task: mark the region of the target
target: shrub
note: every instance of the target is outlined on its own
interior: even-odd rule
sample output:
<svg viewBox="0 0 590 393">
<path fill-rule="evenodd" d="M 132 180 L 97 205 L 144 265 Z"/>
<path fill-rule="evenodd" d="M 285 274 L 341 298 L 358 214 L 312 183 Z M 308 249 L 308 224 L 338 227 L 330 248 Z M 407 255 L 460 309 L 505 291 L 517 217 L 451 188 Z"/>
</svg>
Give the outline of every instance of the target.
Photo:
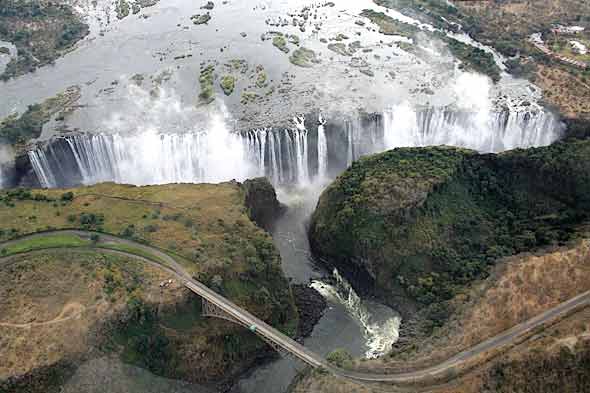
<svg viewBox="0 0 590 393">
<path fill-rule="evenodd" d="M 73 192 L 66 192 L 61 195 L 61 200 L 64 201 L 71 201 L 73 200 L 74 196 Z"/>
<path fill-rule="evenodd" d="M 343 368 L 348 368 L 352 366 L 353 358 L 349 352 L 342 348 L 338 348 L 331 352 L 326 356 L 326 360 L 332 364 L 338 367 Z"/>
</svg>

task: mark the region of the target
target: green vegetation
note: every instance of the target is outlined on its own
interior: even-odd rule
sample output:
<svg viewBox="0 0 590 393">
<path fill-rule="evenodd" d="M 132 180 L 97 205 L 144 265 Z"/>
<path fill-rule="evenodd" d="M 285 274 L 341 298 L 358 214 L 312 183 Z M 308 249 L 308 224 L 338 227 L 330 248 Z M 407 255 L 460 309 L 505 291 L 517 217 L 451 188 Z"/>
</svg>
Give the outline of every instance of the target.
<svg viewBox="0 0 590 393">
<path fill-rule="evenodd" d="M 360 15 L 367 18 L 379 26 L 379 32 L 386 35 L 398 35 L 410 38 L 420 30 L 416 27 L 409 24 L 400 22 L 383 13 L 368 9 L 364 9 Z M 338 41 L 342 40 L 337 37 Z"/>
<path fill-rule="evenodd" d="M 79 237 L 79 236 L 67 234 L 50 234 L 48 235 L 24 240 L 7 246 L 0 249 L 0 254 L 3 256 L 7 256 L 15 254 L 26 253 L 31 251 L 52 248 L 81 247 L 90 245 L 90 242 Z"/>
<path fill-rule="evenodd" d="M 434 35 L 446 43 L 453 56 L 466 63 L 467 67 L 491 77 L 494 82 L 499 81 L 501 71 L 494 59 L 493 55 L 483 50 L 450 38 L 441 33 L 434 33 Z M 411 39 L 420 30 L 415 26 L 405 23 L 400 22 L 383 13 L 372 10 L 364 10 L 360 15 L 369 19 L 380 27 L 380 33 L 388 35 L 400 35 Z M 432 6 L 436 10 L 444 9 L 445 11 L 452 10 L 457 10 L 453 6 L 445 5 L 436 1 L 427 1 L 427 8 L 430 10 Z M 375 3 L 387 6 L 378 0 Z M 343 52 L 341 48 L 336 52 Z M 433 34 L 433 33 L 425 32 L 425 34 Z M 441 4 L 442 8 L 436 6 Z"/>
<path fill-rule="evenodd" d="M 235 77 L 231 75 L 225 75 L 221 78 L 220 85 L 225 94 L 228 96 L 232 94 L 234 90 L 235 86 Z"/>
<path fill-rule="evenodd" d="M 416 148 L 398 149 L 359 160 L 325 191 L 312 218 L 311 235 L 312 247 L 320 256 L 336 263 L 345 271 L 360 269 L 373 271 L 376 289 L 387 297 L 402 291 L 406 297 L 427 308 L 433 328 L 443 323 L 448 313 L 445 302 L 464 290 L 468 284 L 487 275 L 489 267 L 500 258 L 554 244 L 562 244 L 575 236 L 577 225 L 587 220 L 590 203 L 590 169 L 585 158 L 590 152 L 590 141 L 571 140 L 543 148 L 515 151 L 497 155 L 478 155 L 473 152 L 450 148 Z"/>
<path fill-rule="evenodd" d="M 291 43 L 295 45 L 298 46 L 300 45 L 300 39 L 297 35 L 293 34 L 286 36 L 290 44 Z"/>
<path fill-rule="evenodd" d="M 208 1 L 205 5 L 200 7 L 202 9 L 212 10 L 214 7 L 214 3 L 212 1 Z"/>
<path fill-rule="evenodd" d="M 30 105 L 22 115 L 14 114 L 0 121 L 0 138 L 12 144 L 23 144 L 34 138 L 38 138 L 41 134 L 43 125 L 50 120 L 53 115 L 60 111 L 65 109 L 80 97 L 80 91 L 78 87 L 72 87 L 54 97 L 48 99 L 41 104 Z"/>
<path fill-rule="evenodd" d="M 122 19 L 126 17 L 130 14 L 130 7 L 129 3 L 125 0 L 119 0 L 117 3 L 116 9 L 117 17 L 118 19 Z"/>
<path fill-rule="evenodd" d="M 23 143 L 30 139 L 39 137 L 42 131 L 43 124 L 49 120 L 39 104 L 32 105 L 29 105 L 26 111 L 21 116 L 15 115 L 9 116 L 0 123 L 0 136 L 12 144 Z"/>
<path fill-rule="evenodd" d="M 108 240 L 107 234 L 123 237 L 160 249 L 183 265 L 190 274 L 275 327 L 289 334 L 294 334 L 297 321 L 297 315 L 289 285 L 282 273 L 279 255 L 269 235 L 253 223 L 248 215 L 248 210 L 256 211 L 260 198 L 254 189 L 246 190 L 241 184 L 234 183 L 194 185 L 182 184 L 136 187 L 109 183 L 67 190 L 5 190 L 0 193 L 0 242 L 15 240 L 25 235 L 43 231 L 75 228 L 97 230 L 103 232 L 87 239 L 63 233 L 5 244 L 5 255 L 49 248 L 58 255 L 68 253 L 87 253 L 102 261 L 113 260 L 113 254 L 94 252 L 93 248 L 103 248 L 130 253 L 163 263 L 158 255 L 135 244 L 123 244 Z M 250 365 L 266 344 L 255 335 L 234 324 L 184 313 L 199 309 L 199 299 L 182 290 L 182 285 L 165 271 L 133 259 L 118 257 L 128 263 L 114 266 L 109 262 L 101 262 L 97 271 L 91 275 L 93 286 L 84 280 L 82 288 L 93 290 L 99 288 L 102 294 L 88 294 L 90 300 L 81 304 L 92 305 L 102 298 L 115 305 L 112 309 L 123 311 L 119 314 L 101 321 L 108 334 L 100 343 L 101 349 L 121 354 L 124 360 L 145 367 L 164 376 L 196 379 L 206 375 L 211 379 Z M 26 256 L 32 263 L 40 262 L 49 252 Z M 62 279 L 50 275 L 48 285 L 60 284 Z M 82 258 L 62 259 L 77 267 Z M 207 353 L 206 362 L 202 361 L 201 353 Z M 51 318 L 59 314 L 58 310 L 51 312 Z M 31 305 L 40 303 L 31 299 Z M 150 271 L 147 277 L 142 271 Z M 72 250 L 57 250 L 65 247 Z"/>
<path fill-rule="evenodd" d="M 280 50 L 285 53 L 289 53 L 289 49 L 287 46 L 287 41 L 283 35 L 277 35 L 279 34 L 275 35 L 272 42 L 274 46 L 278 48 Z"/>
<path fill-rule="evenodd" d="M 243 91 L 241 96 L 241 100 L 240 101 L 242 105 L 245 105 L 256 102 L 260 97 L 257 93 L 253 92 L 245 91 Z"/>
<path fill-rule="evenodd" d="M 267 74 L 264 69 L 265 68 L 261 68 L 258 73 L 257 76 L 256 81 L 256 85 L 258 88 L 262 88 L 266 86 L 267 84 Z"/>
<path fill-rule="evenodd" d="M 292 54 L 289 59 L 291 63 L 297 66 L 304 67 L 312 67 L 314 63 L 315 65 L 321 61 L 317 57 L 315 52 L 313 50 L 305 48 L 306 47 L 302 47 L 295 50 Z"/>
<path fill-rule="evenodd" d="M 353 361 L 353 357 L 349 352 L 342 348 L 338 348 L 329 353 L 326 357 L 326 360 L 330 363 L 338 367 L 343 368 L 351 368 Z"/>
<path fill-rule="evenodd" d="M 74 12 L 71 6 L 54 2 L 32 2 L 24 0 L 0 1 L 0 40 L 11 42 L 17 47 L 18 56 L 10 61 L 6 69 L 0 78 L 4 80 L 33 71 L 38 67 L 51 63 L 60 56 L 62 52 L 70 48 L 88 33 L 88 28 Z"/>
<path fill-rule="evenodd" d="M 590 4 L 584 1 L 572 0 L 561 0 L 558 7 L 550 2 L 523 2 L 512 0 L 497 2 L 475 3 L 466 1 L 457 2 L 452 5 L 443 0 L 373 0 L 378 5 L 399 10 L 404 13 L 441 29 L 457 31 L 457 25 L 461 25 L 463 30 L 476 40 L 495 49 L 507 57 L 518 57 L 525 59 L 532 56 L 536 62 L 545 63 L 553 63 L 528 43 L 528 39 L 531 34 L 539 32 L 548 32 L 554 23 L 558 23 L 563 25 L 583 23 L 590 10 Z M 568 68 L 562 65 L 559 67 Z"/>
<path fill-rule="evenodd" d="M 480 49 L 453 39 L 445 39 L 451 52 L 455 57 L 468 64 L 468 67 L 480 73 L 490 76 L 494 82 L 498 82 L 500 79 L 500 69 L 496 63 L 492 54 Z"/>
<path fill-rule="evenodd" d="M 214 65 L 211 64 L 201 69 L 199 80 L 201 91 L 199 95 L 200 102 L 203 104 L 208 104 L 214 101 L 215 97 L 214 87 L 214 83 L 215 75 L 214 76 L 215 69 Z"/>
<path fill-rule="evenodd" d="M 242 59 L 233 59 L 223 65 L 230 71 L 236 71 L 242 73 L 240 74 L 245 74 L 248 70 L 249 66 L 246 60 Z"/>
<path fill-rule="evenodd" d="M 338 43 L 332 43 L 328 44 L 328 49 L 334 52 L 343 56 L 352 56 L 353 52 L 351 50 L 347 49 L 346 44 L 345 44 L 341 42 L 336 42 Z"/>
</svg>

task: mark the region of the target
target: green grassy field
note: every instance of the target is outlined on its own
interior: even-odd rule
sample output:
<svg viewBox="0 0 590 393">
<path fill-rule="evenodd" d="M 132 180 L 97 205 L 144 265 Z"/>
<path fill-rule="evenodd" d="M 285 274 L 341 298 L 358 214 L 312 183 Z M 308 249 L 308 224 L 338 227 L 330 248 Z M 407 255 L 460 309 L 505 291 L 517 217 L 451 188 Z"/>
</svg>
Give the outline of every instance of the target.
<svg viewBox="0 0 590 393">
<path fill-rule="evenodd" d="M 88 246 L 92 243 L 88 240 L 83 239 L 78 236 L 66 234 L 49 234 L 46 236 L 29 239 L 25 239 L 19 242 L 12 244 L 0 249 L 0 254 L 6 256 L 38 250 L 53 248 L 72 248 Z"/>
</svg>

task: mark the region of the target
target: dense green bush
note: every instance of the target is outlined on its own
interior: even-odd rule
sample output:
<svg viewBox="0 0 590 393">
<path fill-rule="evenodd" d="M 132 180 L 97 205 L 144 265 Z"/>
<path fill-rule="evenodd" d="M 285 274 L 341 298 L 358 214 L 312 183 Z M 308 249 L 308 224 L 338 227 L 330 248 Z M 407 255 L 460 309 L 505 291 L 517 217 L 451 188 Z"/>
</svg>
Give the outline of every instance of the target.
<svg viewBox="0 0 590 393">
<path fill-rule="evenodd" d="M 329 353 L 326 357 L 327 361 L 336 366 L 342 368 L 351 368 L 353 361 L 353 357 L 349 352 L 342 348 L 338 348 Z"/>
<path fill-rule="evenodd" d="M 345 270 L 365 269 L 374 272 L 375 286 L 380 291 L 403 291 L 405 295 L 423 306 L 437 305 L 430 312 L 438 318 L 446 314 L 443 304 L 461 291 L 468 284 L 489 274 L 489 267 L 502 257 L 554 244 L 562 244 L 576 235 L 576 226 L 588 220 L 590 211 L 590 141 L 569 140 L 547 147 L 509 152 L 497 155 L 478 155 L 469 151 L 447 148 L 403 148 L 361 159 L 335 181 L 322 195 L 312 218 L 310 233 L 313 251 Z"/>
</svg>

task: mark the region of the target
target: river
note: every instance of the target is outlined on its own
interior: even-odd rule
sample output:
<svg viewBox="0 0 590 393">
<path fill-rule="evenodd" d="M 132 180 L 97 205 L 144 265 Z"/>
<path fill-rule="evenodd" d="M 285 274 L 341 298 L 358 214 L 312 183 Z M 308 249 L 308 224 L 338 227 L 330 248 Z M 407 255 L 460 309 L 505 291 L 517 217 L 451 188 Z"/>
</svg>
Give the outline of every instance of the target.
<svg viewBox="0 0 590 393">
<path fill-rule="evenodd" d="M 376 356 L 384 354 L 398 337 L 398 330 L 401 319 L 395 311 L 386 306 L 360 299 L 348 283 L 337 275 L 325 269 L 312 258 L 307 237 L 306 224 L 317 201 L 318 191 L 322 189 L 323 183 L 319 182 L 304 189 L 279 189 L 278 198 L 288 206 L 288 210 L 275 224 L 272 235 L 281 254 L 283 270 L 293 283 L 309 284 L 326 298 L 328 307 L 309 337 L 304 340 L 304 345 L 319 354 L 326 355 L 334 349 L 343 348 L 356 357 Z M 284 392 L 298 372 L 305 368 L 304 363 L 289 357 L 285 357 L 271 362 L 256 369 L 238 381 L 232 392 L 237 393 L 273 393 Z"/>
</svg>

